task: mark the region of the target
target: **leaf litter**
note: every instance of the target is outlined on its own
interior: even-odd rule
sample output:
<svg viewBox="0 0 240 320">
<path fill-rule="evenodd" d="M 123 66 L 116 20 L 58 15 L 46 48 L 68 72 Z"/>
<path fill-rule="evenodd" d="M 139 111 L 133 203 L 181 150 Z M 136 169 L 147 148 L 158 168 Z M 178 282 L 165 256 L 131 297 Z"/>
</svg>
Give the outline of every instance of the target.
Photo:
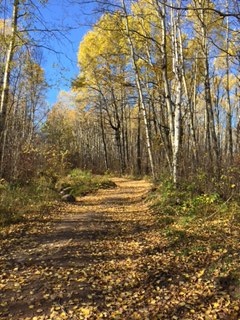
<svg viewBox="0 0 240 320">
<path fill-rule="evenodd" d="M 238 277 L 240 248 L 238 243 L 234 237 L 225 238 L 224 243 L 219 242 L 219 234 L 225 237 L 225 222 L 219 225 L 212 224 L 210 235 L 207 221 L 190 228 L 182 230 L 180 225 L 173 226 L 171 237 L 161 229 L 148 203 L 143 199 L 150 188 L 150 183 L 142 180 L 134 181 L 116 177 L 117 189 L 100 190 L 95 194 L 81 198 L 74 204 L 64 204 L 50 216 L 33 217 L 27 222 L 12 226 L 1 230 L 0 287 L 0 320 L 46 320 L 71 319 L 75 320 L 88 319 L 133 319 L 154 320 L 203 319 L 208 320 L 215 319 L 236 320 L 240 319 L 240 293 Z M 218 244 L 215 248 L 212 243 Z"/>
</svg>

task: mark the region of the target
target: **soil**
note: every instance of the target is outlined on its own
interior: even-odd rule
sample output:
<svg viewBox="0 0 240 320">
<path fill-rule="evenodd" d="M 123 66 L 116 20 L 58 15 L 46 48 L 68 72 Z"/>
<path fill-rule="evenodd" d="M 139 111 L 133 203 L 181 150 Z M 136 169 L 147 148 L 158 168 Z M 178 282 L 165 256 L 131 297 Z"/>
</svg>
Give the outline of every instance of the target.
<svg viewBox="0 0 240 320">
<path fill-rule="evenodd" d="M 167 210 L 158 212 L 156 206 L 153 213 L 146 197 L 151 187 L 150 182 L 115 178 L 116 188 L 98 191 L 98 193 L 79 198 L 76 203 L 65 204 L 50 214 L 33 215 L 30 219 L 1 231 L 0 264 L 0 320 L 98 320 L 102 319 L 113 320 L 209 320 L 217 319 L 230 320 L 240 320 L 239 241 L 239 224 L 233 225 L 229 230 L 229 221 L 221 217 L 213 220 L 196 219 L 192 224 L 184 223 L 176 210 L 175 221 Z"/>
<path fill-rule="evenodd" d="M 2 239 L 0 265 L 1 269 L 0 296 L 0 319 L 4 320 L 17 319 L 89 319 L 93 319 L 90 314 L 91 310 L 103 304 L 104 297 L 100 287 L 95 289 L 92 284 L 94 276 L 96 270 L 103 270 L 105 263 L 123 262 L 128 259 L 128 255 L 132 256 L 131 242 L 134 235 L 138 234 L 138 241 L 135 245 L 139 247 L 144 240 L 140 235 L 153 224 L 153 220 L 144 201 L 144 197 L 150 188 L 150 183 L 142 180 L 131 181 L 123 178 L 114 178 L 114 182 L 118 185 L 115 189 L 100 190 L 95 194 L 76 199 L 77 203 L 65 204 L 56 216 L 49 218 L 44 216 L 21 227 L 14 233 L 10 231 Z M 135 250 L 134 255 L 139 255 L 141 250 Z"/>
</svg>

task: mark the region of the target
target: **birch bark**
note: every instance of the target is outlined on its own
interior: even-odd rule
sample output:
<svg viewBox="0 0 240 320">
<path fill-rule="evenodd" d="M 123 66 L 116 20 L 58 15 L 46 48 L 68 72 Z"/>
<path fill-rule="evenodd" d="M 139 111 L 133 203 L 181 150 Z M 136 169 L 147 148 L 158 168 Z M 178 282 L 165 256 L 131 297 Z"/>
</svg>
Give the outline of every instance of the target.
<svg viewBox="0 0 240 320">
<path fill-rule="evenodd" d="M 0 109 L 0 158 L 1 164 L 0 166 L 1 170 L 0 175 L 2 175 L 3 174 L 2 170 L 4 158 L 4 148 L 5 146 L 4 139 L 6 127 L 7 105 L 8 105 L 9 95 L 10 76 L 11 70 L 11 65 L 13 58 L 14 51 L 16 39 L 17 28 L 18 18 L 19 4 L 19 0 L 14 0 L 13 7 L 12 17 L 11 30 L 11 36 L 7 53 L 3 78 L 3 85 L 1 94 Z"/>
<path fill-rule="evenodd" d="M 122 6 L 124 13 L 125 22 L 126 34 L 129 45 L 131 56 L 132 61 L 135 74 L 135 78 L 137 87 L 138 94 L 140 105 L 142 111 L 145 128 L 146 140 L 147 147 L 150 165 L 152 176 L 154 180 L 156 177 L 155 169 L 153 160 L 152 149 L 151 145 L 149 128 L 148 124 L 146 107 L 144 102 L 143 93 L 140 76 L 138 66 L 137 67 L 136 55 L 134 46 L 130 32 L 129 24 L 128 15 L 126 7 L 125 0 L 122 0 Z"/>
</svg>

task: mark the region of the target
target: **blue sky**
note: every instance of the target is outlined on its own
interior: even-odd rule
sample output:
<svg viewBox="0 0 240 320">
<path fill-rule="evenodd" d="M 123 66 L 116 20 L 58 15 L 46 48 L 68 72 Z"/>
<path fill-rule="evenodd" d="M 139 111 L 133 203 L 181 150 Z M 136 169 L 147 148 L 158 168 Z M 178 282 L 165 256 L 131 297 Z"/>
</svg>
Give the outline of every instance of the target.
<svg viewBox="0 0 240 320">
<path fill-rule="evenodd" d="M 78 75 L 79 69 L 77 65 L 77 55 L 79 44 L 83 37 L 91 27 L 91 24 L 95 19 L 93 14 L 91 14 L 93 8 L 92 5 L 87 5 L 71 4 L 66 0 L 49 0 L 44 9 L 41 9 L 41 14 L 44 21 L 46 21 L 50 28 L 66 28 L 70 27 L 71 30 L 60 33 L 56 32 L 55 36 L 50 37 L 46 45 L 57 52 L 43 49 L 43 58 L 42 67 L 44 68 L 47 81 L 51 86 L 47 93 L 47 100 L 50 105 L 54 104 L 56 102 L 59 92 L 62 90 L 68 91 L 70 89 L 71 81 L 74 78 Z"/>
<path fill-rule="evenodd" d="M 45 76 L 50 88 L 47 93 L 47 101 L 50 105 L 54 104 L 57 100 L 58 95 L 62 90 L 66 91 L 70 90 L 72 80 L 78 75 L 79 71 L 77 63 L 77 54 L 79 45 L 84 35 L 89 31 L 96 20 L 100 16 L 95 11 L 96 3 L 92 0 L 27 0 L 20 5 L 20 17 L 18 24 L 19 30 L 24 32 L 28 30 L 29 42 L 32 38 L 33 47 L 39 47 L 37 53 L 41 58 L 41 62 L 38 60 L 45 71 Z M 13 8 L 13 0 L 6 0 L 0 7 L 0 19 L 11 19 Z M 26 20 L 24 15 L 27 11 L 29 13 Z M 46 30 L 57 30 L 54 32 L 47 32 Z M 39 2 L 46 3 L 40 5 Z"/>
</svg>

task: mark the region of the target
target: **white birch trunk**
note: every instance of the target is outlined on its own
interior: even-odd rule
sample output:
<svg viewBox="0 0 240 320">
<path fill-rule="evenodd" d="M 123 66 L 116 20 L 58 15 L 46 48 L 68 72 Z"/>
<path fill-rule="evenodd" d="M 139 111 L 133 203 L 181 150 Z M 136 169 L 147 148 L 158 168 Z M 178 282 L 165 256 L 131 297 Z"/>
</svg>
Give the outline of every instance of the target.
<svg viewBox="0 0 240 320">
<path fill-rule="evenodd" d="M 181 120 L 182 86 L 182 71 L 183 67 L 181 63 L 181 60 L 179 56 L 180 52 L 178 40 L 179 17 L 174 17 L 173 8 L 171 14 L 172 36 L 172 41 L 173 63 L 173 72 L 175 76 L 176 95 L 174 115 L 174 129 L 173 152 L 173 182 L 176 187 L 178 183 L 179 173 L 179 156 L 180 146 L 181 124 Z"/>
<path fill-rule="evenodd" d="M 9 97 L 10 74 L 11 70 L 11 65 L 13 57 L 17 28 L 18 13 L 19 5 L 19 0 L 14 0 L 12 18 L 11 37 L 9 45 L 7 52 L 5 67 L 3 79 L 3 85 L 1 94 L 0 109 L 0 158 L 1 162 L 0 166 L 1 170 L 0 175 L 2 175 L 2 171 L 4 158 L 4 154 L 5 144 L 4 142 L 5 138 L 4 139 L 6 128 L 6 122 L 7 108 Z"/>
<path fill-rule="evenodd" d="M 166 12 L 165 3 L 159 3 L 158 0 L 153 0 L 155 5 L 155 9 L 160 22 L 161 28 L 161 41 L 160 45 L 162 62 L 161 70 L 162 68 L 162 75 L 164 88 L 166 105 L 167 106 L 169 122 L 168 121 L 169 126 L 170 140 L 172 146 L 174 143 L 174 113 L 171 96 L 171 92 L 168 80 L 168 74 L 167 67 L 168 63 L 167 52 L 167 46 L 166 25 Z"/>
<path fill-rule="evenodd" d="M 136 61 L 136 56 L 133 42 L 130 34 L 129 27 L 128 16 L 126 7 L 125 2 L 125 0 L 122 0 L 122 5 L 124 12 L 125 16 L 125 20 L 126 34 L 130 49 L 131 56 L 135 73 L 135 77 L 138 93 L 140 105 L 140 107 L 142 111 L 145 128 L 146 140 L 147 147 L 151 171 L 153 179 L 157 178 L 156 177 L 155 169 L 153 160 L 151 143 L 150 138 L 149 130 L 148 126 L 147 115 L 146 107 L 144 101 L 141 83 L 140 76 L 138 68 Z"/>
<path fill-rule="evenodd" d="M 14 3 L 13 8 L 12 21 L 11 34 L 11 38 L 7 52 L 5 67 L 3 79 L 3 84 L 1 96 L 0 109 L 0 134 L 4 133 L 5 125 L 7 108 L 8 98 L 9 88 L 10 74 L 11 64 L 13 56 L 14 49 L 16 36 L 18 12 L 19 0 L 15 0 Z"/>
<path fill-rule="evenodd" d="M 226 119 L 226 152 L 229 158 L 231 164 L 233 160 L 233 144 L 232 125 L 232 111 L 230 93 L 230 73 L 229 56 L 229 52 L 228 54 L 229 48 L 229 20 L 227 16 L 227 22 L 226 26 L 227 30 L 226 37 L 226 49 L 227 53 L 226 58 L 226 73 L 227 71 L 226 78 L 226 82 L 227 80 L 226 87 L 227 106 Z"/>
</svg>

